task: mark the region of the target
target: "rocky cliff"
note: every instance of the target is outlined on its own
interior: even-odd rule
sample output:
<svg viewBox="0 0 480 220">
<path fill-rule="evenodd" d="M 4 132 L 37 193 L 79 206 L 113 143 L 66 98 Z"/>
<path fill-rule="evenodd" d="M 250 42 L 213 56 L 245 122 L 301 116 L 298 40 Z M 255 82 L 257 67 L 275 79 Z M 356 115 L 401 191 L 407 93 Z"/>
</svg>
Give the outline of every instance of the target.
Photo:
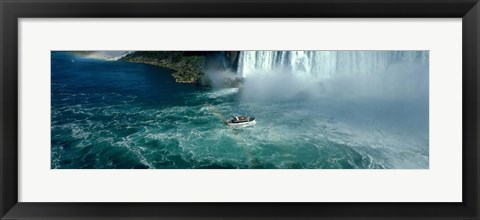
<svg viewBox="0 0 480 220">
<path fill-rule="evenodd" d="M 210 85 L 211 81 L 206 76 L 207 72 L 224 72 L 228 71 L 232 72 L 236 72 L 238 63 L 239 51 L 156 51 L 137 51 L 131 53 L 120 59 L 120 60 L 132 62 L 136 62 L 159 66 L 171 69 L 175 71 L 172 75 L 178 83 L 196 83 L 204 85 Z"/>
</svg>

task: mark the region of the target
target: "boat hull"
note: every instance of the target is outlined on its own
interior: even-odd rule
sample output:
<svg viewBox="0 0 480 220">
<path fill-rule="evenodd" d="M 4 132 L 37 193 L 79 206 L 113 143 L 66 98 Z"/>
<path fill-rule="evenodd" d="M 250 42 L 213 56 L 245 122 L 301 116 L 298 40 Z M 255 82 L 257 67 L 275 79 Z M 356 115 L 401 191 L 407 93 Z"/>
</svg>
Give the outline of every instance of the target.
<svg viewBox="0 0 480 220">
<path fill-rule="evenodd" d="M 242 127 L 251 125 L 256 124 L 256 121 L 255 120 L 251 120 L 253 121 L 243 122 L 237 123 L 227 122 L 228 125 L 234 127 Z"/>
</svg>

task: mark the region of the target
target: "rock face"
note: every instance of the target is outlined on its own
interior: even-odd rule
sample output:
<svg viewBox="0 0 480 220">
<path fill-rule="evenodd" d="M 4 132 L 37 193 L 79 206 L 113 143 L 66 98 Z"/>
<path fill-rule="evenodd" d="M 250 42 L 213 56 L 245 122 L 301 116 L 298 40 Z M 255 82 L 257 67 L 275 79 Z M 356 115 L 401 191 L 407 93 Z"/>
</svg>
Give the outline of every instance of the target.
<svg viewBox="0 0 480 220">
<path fill-rule="evenodd" d="M 178 83 L 196 83 L 204 85 L 211 85 L 211 81 L 208 78 L 207 71 L 210 74 L 217 72 L 224 72 L 228 71 L 235 72 L 238 64 L 239 51 L 229 51 L 225 52 L 221 51 L 136 51 L 120 59 L 125 61 L 142 63 L 159 66 L 171 69 L 175 71 L 172 75 Z"/>
<path fill-rule="evenodd" d="M 231 65 L 232 69 L 236 71 L 238 67 L 238 64 L 240 52 L 238 51 L 226 51 L 225 54 L 227 58 L 228 58 Z"/>
</svg>

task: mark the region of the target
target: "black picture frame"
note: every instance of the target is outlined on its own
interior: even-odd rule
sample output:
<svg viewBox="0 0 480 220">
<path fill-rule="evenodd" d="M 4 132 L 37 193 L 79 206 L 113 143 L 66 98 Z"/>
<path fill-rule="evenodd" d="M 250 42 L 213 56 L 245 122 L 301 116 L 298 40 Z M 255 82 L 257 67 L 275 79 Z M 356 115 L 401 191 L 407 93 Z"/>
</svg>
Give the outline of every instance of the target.
<svg viewBox="0 0 480 220">
<path fill-rule="evenodd" d="M 1 37 L 0 42 L 1 59 L 0 90 L 0 161 L 0 219 L 179 219 L 380 219 L 479 219 L 479 101 L 480 5 L 477 0 L 289 0 L 141 0 L 119 0 L 115 1 L 103 0 L 0 0 Z M 18 18 L 46 18 L 48 17 L 90 18 L 177 17 L 205 17 L 220 18 L 235 17 L 286 18 L 301 17 L 305 18 L 318 17 L 359 17 L 382 18 L 402 17 L 415 18 L 438 18 L 451 17 L 462 18 L 463 51 L 462 96 L 463 107 L 463 169 L 463 202 L 459 203 L 30 203 L 18 202 L 18 74 Z"/>
</svg>

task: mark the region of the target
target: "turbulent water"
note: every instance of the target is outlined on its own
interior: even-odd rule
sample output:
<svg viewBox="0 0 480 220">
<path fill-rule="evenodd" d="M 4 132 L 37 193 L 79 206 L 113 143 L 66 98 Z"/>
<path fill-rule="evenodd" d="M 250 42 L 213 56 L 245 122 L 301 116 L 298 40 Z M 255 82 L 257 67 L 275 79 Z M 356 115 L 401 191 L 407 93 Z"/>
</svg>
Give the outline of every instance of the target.
<svg viewBox="0 0 480 220">
<path fill-rule="evenodd" d="M 143 64 L 82 58 L 66 53 L 52 52 L 52 113 L 51 135 L 52 139 L 51 168 L 276 168 L 428 168 L 429 155 L 428 124 L 428 52 L 349 52 L 345 51 L 333 52 L 324 51 L 264 52 L 245 51 L 240 54 L 238 73 L 246 78 L 242 88 L 217 89 L 201 87 L 189 84 L 176 84 L 170 74 L 170 70 Z M 257 117 L 257 125 L 241 128 L 232 128 L 221 122 L 234 115 L 248 115 Z"/>
</svg>

